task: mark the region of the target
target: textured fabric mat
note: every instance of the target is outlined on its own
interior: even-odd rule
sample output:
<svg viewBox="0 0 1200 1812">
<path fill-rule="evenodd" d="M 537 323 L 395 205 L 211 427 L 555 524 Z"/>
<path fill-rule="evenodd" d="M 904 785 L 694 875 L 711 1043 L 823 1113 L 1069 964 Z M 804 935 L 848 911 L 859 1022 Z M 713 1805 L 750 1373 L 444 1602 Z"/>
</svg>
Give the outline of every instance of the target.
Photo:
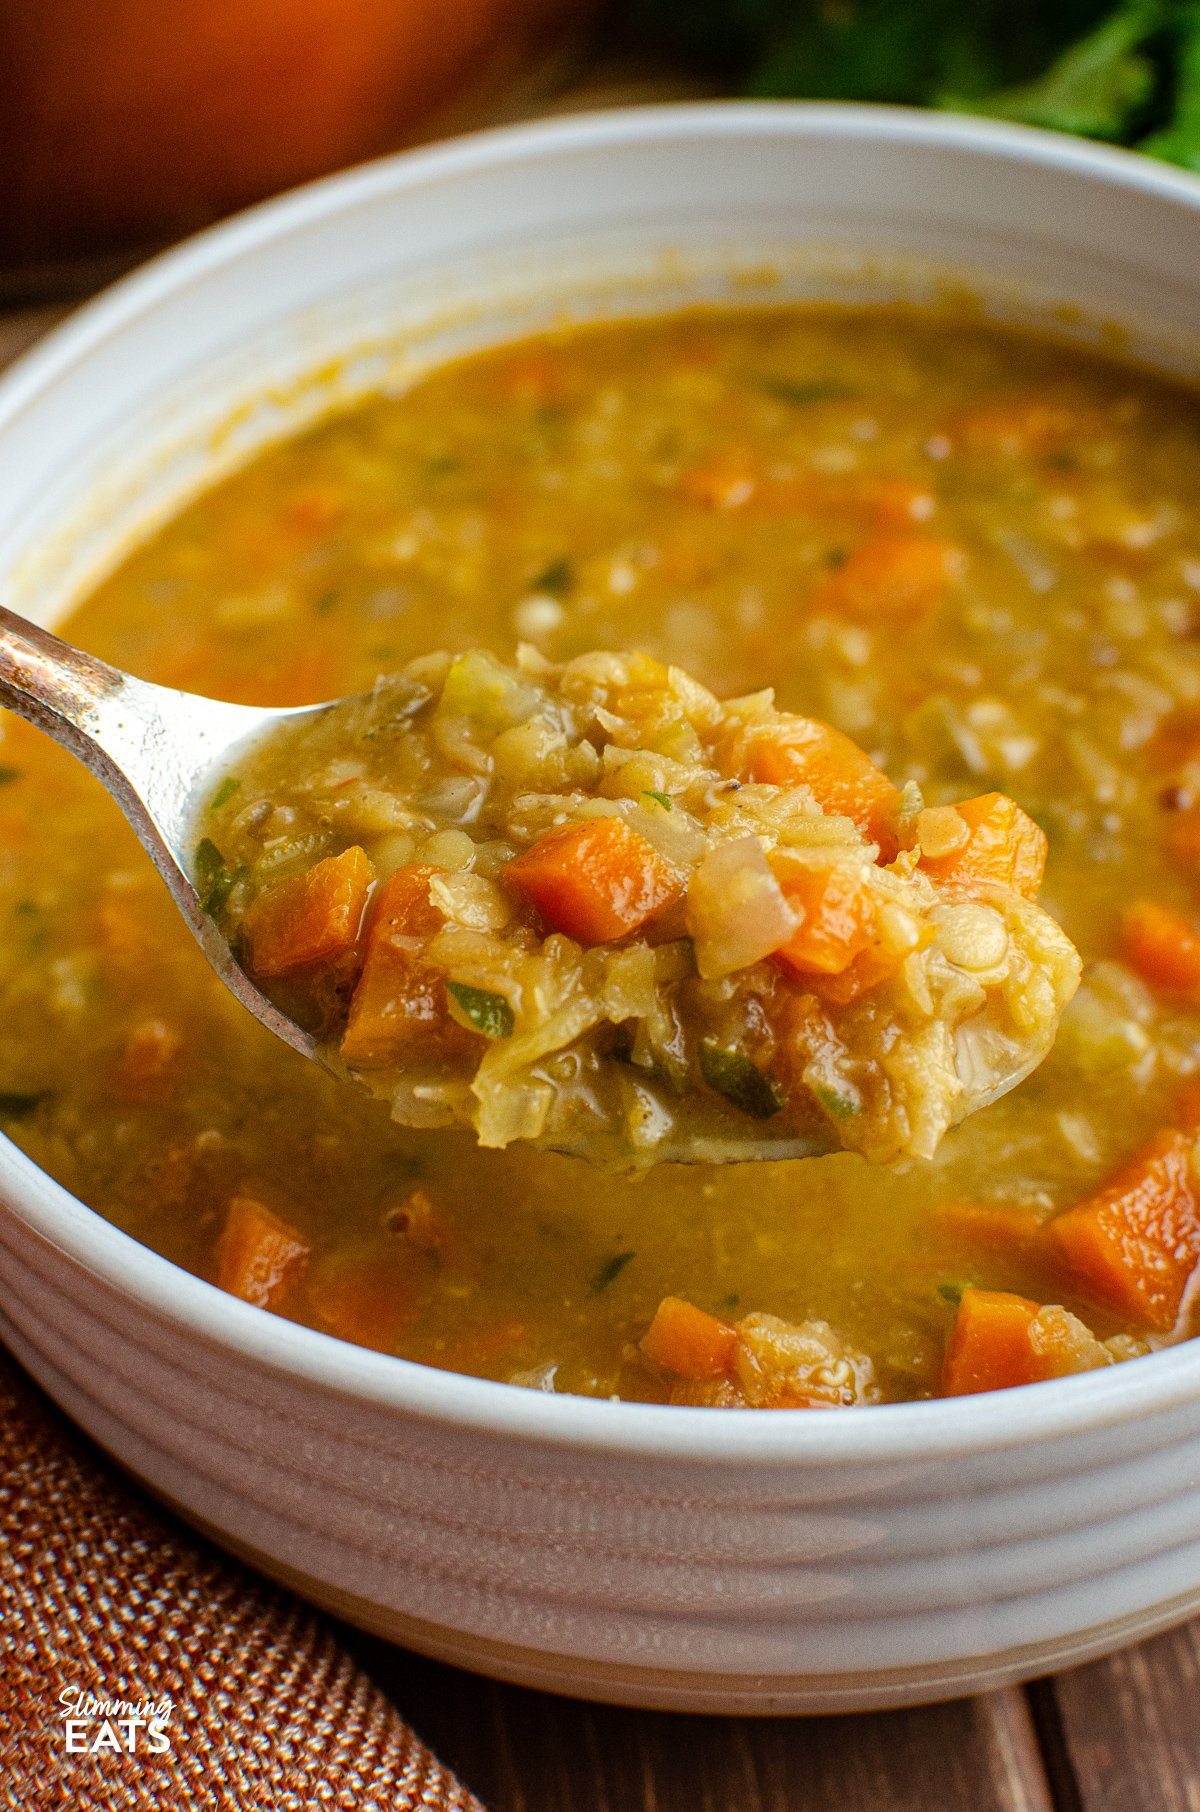
<svg viewBox="0 0 1200 1812">
<path fill-rule="evenodd" d="M 227 1560 L 147 1500 L 80 1435 L 0 1349 L 0 1807 L 18 1812 L 205 1812 L 308 1812 L 308 1808 L 346 1808 L 348 1812 L 484 1812 L 479 1803 L 429 1752 L 308 1607 Z"/>
</svg>

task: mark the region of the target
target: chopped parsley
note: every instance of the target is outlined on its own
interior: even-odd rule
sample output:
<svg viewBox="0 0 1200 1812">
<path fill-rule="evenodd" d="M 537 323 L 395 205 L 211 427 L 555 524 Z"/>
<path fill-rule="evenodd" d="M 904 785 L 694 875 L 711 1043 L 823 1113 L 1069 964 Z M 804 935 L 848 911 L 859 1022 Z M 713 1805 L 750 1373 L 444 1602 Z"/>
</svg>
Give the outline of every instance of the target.
<svg viewBox="0 0 1200 1812">
<path fill-rule="evenodd" d="M 492 1039 L 510 1037 L 514 1029 L 514 1016 L 512 1007 L 504 995 L 475 988 L 463 983 L 447 981 L 447 990 L 461 1017 L 468 1027 Z"/>
<path fill-rule="evenodd" d="M 589 1292 L 594 1295 L 602 1292 L 611 1285 L 630 1262 L 635 1258 L 636 1254 L 632 1249 L 615 1254 L 603 1263 L 592 1278 Z"/>
<path fill-rule="evenodd" d="M 210 811 L 217 811 L 229 801 L 242 785 L 239 778 L 231 775 L 224 778 L 211 799 L 209 807 Z"/>
<path fill-rule="evenodd" d="M 705 1083 L 750 1117 L 765 1120 L 780 1112 L 784 1105 L 784 1094 L 775 1079 L 758 1068 L 740 1052 L 724 1047 L 712 1039 L 703 1039 L 700 1046 L 700 1068 Z"/>
</svg>

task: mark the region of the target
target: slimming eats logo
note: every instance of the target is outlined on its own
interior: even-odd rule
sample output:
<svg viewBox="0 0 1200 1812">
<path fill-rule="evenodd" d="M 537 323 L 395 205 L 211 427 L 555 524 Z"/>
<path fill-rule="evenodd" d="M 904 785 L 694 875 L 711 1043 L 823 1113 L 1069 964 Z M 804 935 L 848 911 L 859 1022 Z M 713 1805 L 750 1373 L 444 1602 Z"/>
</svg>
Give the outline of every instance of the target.
<svg viewBox="0 0 1200 1812">
<path fill-rule="evenodd" d="M 70 1753 L 97 1755 L 107 1753 L 165 1753 L 171 1749 L 171 1734 L 168 1727 L 173 1714 L 173 1703 L 169 1695 L 153 1700 L 128 1701 L 123 1699 L 99 1698 L 79 1687 L 66 1687 L 59 1694 L 59 1716 L 63 1726 L 65 1750 Z"/>
</svg>

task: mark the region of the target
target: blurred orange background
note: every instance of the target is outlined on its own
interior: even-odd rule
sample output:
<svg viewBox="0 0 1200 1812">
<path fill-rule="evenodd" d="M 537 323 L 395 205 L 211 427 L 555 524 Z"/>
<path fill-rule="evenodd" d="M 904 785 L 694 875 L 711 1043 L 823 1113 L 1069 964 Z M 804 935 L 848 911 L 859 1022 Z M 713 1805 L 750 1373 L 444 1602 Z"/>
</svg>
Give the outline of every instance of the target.
<svg viewBox="0 0 1200 1812">
<path fill-rule="evenodd" d="M 500 96 L 533 95 L 579 43 L 596 10 L 595 0 L 0 0 L 0 166 L 4 173 L 0 220 L 0 262 L 10 266 L 95 253 L 172 238 L 262 196 L 331 169 L 472 121 Z"/>
</svg>

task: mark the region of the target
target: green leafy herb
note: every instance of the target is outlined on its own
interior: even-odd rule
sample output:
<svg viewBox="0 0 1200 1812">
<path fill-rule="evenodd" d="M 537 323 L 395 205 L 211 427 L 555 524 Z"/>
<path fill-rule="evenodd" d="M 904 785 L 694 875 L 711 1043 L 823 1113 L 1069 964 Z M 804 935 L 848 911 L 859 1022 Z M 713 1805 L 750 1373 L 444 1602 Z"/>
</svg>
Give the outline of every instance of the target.
<svg viewBox="0 0 1200 1812">
<path fill-rule="evenodd" d="M 1161 10 L 1157 0 L 1142 5 L 1136 2 L 1121 6 L 1095 30 L 1071 45 L 1044 72 L 1031 81 L 969 102 L 970 110 L 1024 123 L 1102 139 L 1120 139 L 1142 114 L 1155 86 L 1155 67 L 1149 58 L 1139 48 L 1160 22 Z M 950 98 L 942 104 L 961 107 L 965 104 Z"/>
<path fill-rule="evenodd" d="M 0 1120 L 23 1120 L 29 1117 L 41 1102 L 48 1098 L 48 1091 L 27 1093 L 11 1091 L 0 1091 Z"/>
<path fill-rule="evenodd" d="M 234 884 L 245 870 L 230 870 L 216 845 L 206 836 L 198 843 L 194 858 L 197 887 L 201 909 L 210 916 L 216 916 L 223 908 Z"/>
<path fill-rule="evenodd" d="M 21 777 L 22 771 L 19 767 L 9 764 L 0 764 L 0 785 L 12 783 Z"/>
<path fill-rule="evenodd" d="M 217 811 L 229 801 L 242 785 L 240 778 L 231 775 L 224 778 L 210 801 L 209 811 Z"/>
<path fill-rule="evenodd" d="M 700 1068 L 705 1083 L 750 1117 L 764 1120 L 774 1116 L 785 1106 L 783 1093 L 775 1079 L 762 1071 L 740 1052 L 723 1046 L 711 1039 L 704 1039 L 700 1047 Z"/>
<path fill-rule="evenodd" d="M 664 809 L 668 811 L 673 810 L 672 800 L 668 794 L 652 789 L 643 789 L 642 797 L 650 799 L 656 802 Z"/>
<path fill-rule="evenodd" d="M 592 1278 L 589 1292 L 594 1295 L 600 1293 L 610 1286 L 636 1255 L 635 1251 L 630 1250 L 617 1253 L 603 1263 Z"/>
<path fill-rule="evenodd" d="M 449 980 L 446 989 L 469 1027 L 490 1038 L 505 1038 L 511 1036 L 514 1029 L 514 1016 L 512 1007 L 504 996 Z"/>
<path fill-rule="evenodd" d="M 854 1117 L 863 1111 L 861 1102 L 852 1096 L 846 1095 L 828 1085 L 816 1085 L 812 1091 L 821 1105 L 834 1119 L 845 1120 Z"/>
<path fill-rule="evenodd" d="M 776 399 L 794 406 L 804 406 L 826 401 L 847 399 L 854 394 L 853 389 L 842 381 L 830 379 L 806 381 L 775 377 L 766 377 L 760 380 L 761 388 Z"/>
<path fill-rule="evenodd" d="M 1200 4 L 1195 0 L 979 0 L 855 0 L 797 5 L 796 0 L 626 0 L 627 31 L 636 45 L 695 60 L 711 79 L 732 83 L 752 95 L 897 102 L 975 112 L 1123 143 L 1189 169 L 1200 170 Z"/>
<path fill-rule="evenodd" d="M 946 1281 L 938 1284 L 937 1289 L 939 1295 L 946 1301 L 954 1306 L 958 1306 L 966 1289 L 972 1287 L 969 1283 Z"/>
<path fill-rule="evenodd" d="M 573 583 L 573 569 L 570 561 L 564 557 L 548 564 L 531 582 L 533 589 L 558 596 L 568 591 Z"/>
</svg>

